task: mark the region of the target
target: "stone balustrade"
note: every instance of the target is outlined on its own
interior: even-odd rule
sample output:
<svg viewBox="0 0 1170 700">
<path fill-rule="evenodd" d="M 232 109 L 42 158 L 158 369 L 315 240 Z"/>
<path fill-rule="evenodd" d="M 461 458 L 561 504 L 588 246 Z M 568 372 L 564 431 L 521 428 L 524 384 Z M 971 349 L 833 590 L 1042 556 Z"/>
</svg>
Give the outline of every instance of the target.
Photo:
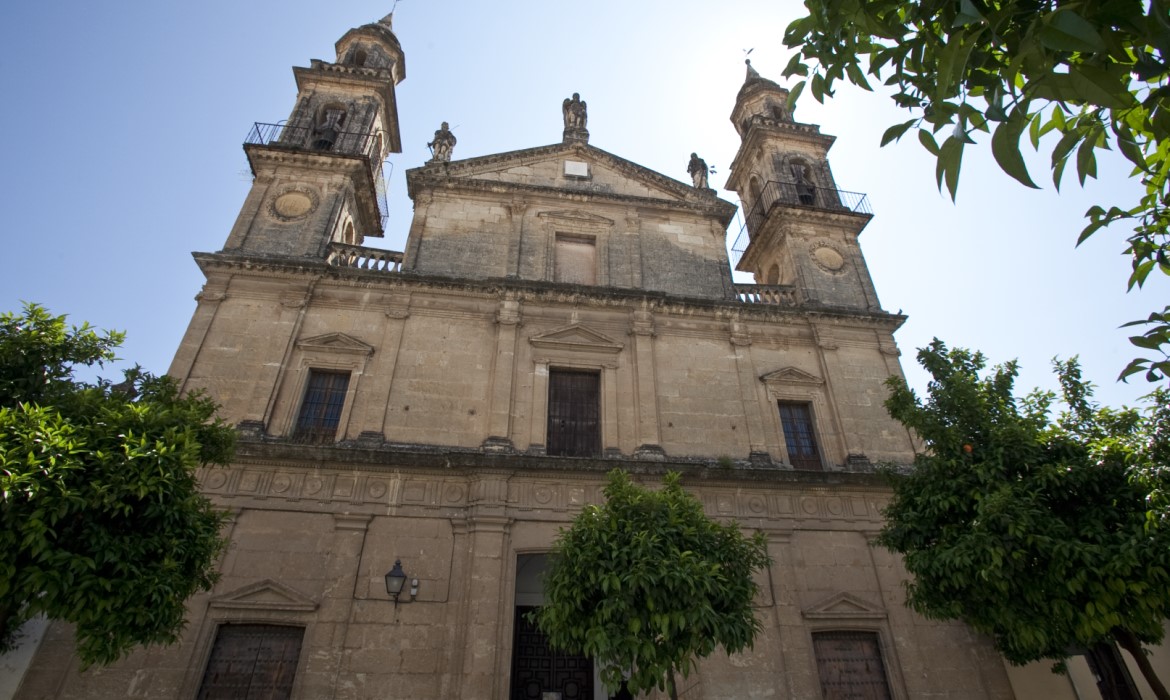
<svg viewBox="0 0 1170 700">
<path fill-rule="evenodd" d="M 386 272 L 400 272 L 403 258 L 402 252 L 335 243 L 329 246 L 326 262 L 331 266 Z"/>
<path fill-rule="evenodd" d="M 757 304 L 767 304 L 788 307 L 797 307 L 799 304 L 795 288 L 788 285 L 772 285 L 734 284 L 734 289 L 737 300 L 744 303 Z"/>
</svg>

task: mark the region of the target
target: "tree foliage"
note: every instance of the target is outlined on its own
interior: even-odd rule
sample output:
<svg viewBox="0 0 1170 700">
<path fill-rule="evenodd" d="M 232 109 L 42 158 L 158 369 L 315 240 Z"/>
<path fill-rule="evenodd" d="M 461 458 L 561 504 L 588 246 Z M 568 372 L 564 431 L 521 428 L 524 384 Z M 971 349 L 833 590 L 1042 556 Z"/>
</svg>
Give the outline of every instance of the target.
<svg viewBox="0 0 1170 700">
<path fill-rule="evenodd" d="M 991 151 L 1002 169 L 1024 185 L 1036 188 L 1020 150 L 1025 136 L 1038 151 L 1049 133 L 1052 178 L 1058 189 L 1069 162 L 1073 162 L 1080 184 L 1097 175 L 1097 151 L 1117 148 L 1131 164 L 1145 191 L 1139 201 L 1091 207 L 1077 244 L 1114 221 L 1133 227 L 1126 251 L 1133 263 L 1128 287 L 1141 286 L 1155 269 L 1170 275 L 1170 59 L 1170 0 L 1076 0 L 1069 2 L 1017 0 L 805 0 L 810 14 L 789 24 L 784 39 L 786 46 L 800 49 L 786 68 L 785 76 L 805 76 L 790 93 L 794 101 L 806 84 L 818 102 L 831 95 L 841 79 L 871 90 L 867 75 L 895 88 L 894 102 L 910 111 L 912 118 L 886 130 L 882 146 L 916 128 L 919 141 L 936 159 L 936 180 L 954 196 L 957 190 L 964 149 L 978 132 L 991 133 Z M 1150 382 L 1170 376 L 1170 306 L 1133 325 L 1148 327 L 1130 341 L 1157 354 L 1133 360 L 1120 377 L 1143 373 Z"/>
<path fill-rule="evenodd" d="M 730 654 L 750 647 L 760 626 L 750 605 L 758 589 L 751 575 L 770 564 L 763 533 L 746 538 L 735 524 L 722 525 L 705 516 L 700 502 L 681 487 L 678 473 L 668 473 L 662 490 L 652 491 L 636 485 L 619 469 L 610 473 L 603 506 L 588 506 L 557 539 L 544 585 L 546 602 L 535 618 L 553 646 L 592 657 L 600 664 L 602 682 L 613 692 L 625 680 L 630 691 L 636 694 L 658 687 L 677 697 L 674 672 L 687 676 L 698 658 L 706 657 L 720 645 Z"/>
<path fill-rule="evenodd" d="M 172 379 L 153 376 L 136 368 L 126 371 L 123 383 L 79 381 L 72 372 L 79 366 L 99 366 L 112 360 L 124 336 L 113 332 L 98 333 L 86 325 L 68 328 L 64 316 L 54 316 L 37 305 L 27 305 L 21 315 L 0 313 L 0 652 L 13 648 L 15 633 L 23 622 L 39 614 L 75 624 L 78 655 L 84 664 L 112 662 L 136 645 L 175 642 L 184 622 L 184 601 L 192 594 L 213 586 L 215 561 L 223 546 L 219 531 L 223 518 L 198 491 L 193 470 L 200 466 L 228 461 L 235 433 L 215 419 L 216 404 L 200 395 L 181 396 Z"/>
<path fill-rule="evenodd" d="M 1103 408 L 1092 402 L 1092 387 L 1082 380 L 1076 361 L 1056 362 L 1064 409 L 1054 416 L 1054 394 L 1036 391 L 1021 399 L 1014 398 L 1015 362 L 985 370 L 984 356 L 961 349 L 949 350 L 938 339 L 918 354 L 919 363 L 933 376 L 924 402 L 900 379 L 890 379 L 889 412 L 923 439 L 927 451 L 917 457 L 912 473 L 892 477 L 894 493 L 878 543 L 902 555 L 913 578 L 907 589 L 909 607 L 931 618 L 962 620 L 991 636 L 1000 652 L 1014 664 L 1067 657 L 1070 649 L 1114 641 L 1132 653 L 1154 688 L 1158 686 L 1140 645 L 1161 642 L 1170 602 L 1170 391 L 1157 389 L 1145 411 Z"/>
</svg>

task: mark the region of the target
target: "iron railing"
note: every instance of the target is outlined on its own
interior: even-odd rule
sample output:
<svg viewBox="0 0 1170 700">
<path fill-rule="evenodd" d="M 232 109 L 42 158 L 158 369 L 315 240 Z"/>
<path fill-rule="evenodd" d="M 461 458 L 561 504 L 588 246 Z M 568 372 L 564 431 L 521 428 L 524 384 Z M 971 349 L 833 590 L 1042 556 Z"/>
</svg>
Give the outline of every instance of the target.
<svg viewBox="0 0 1170 700">
<path fill-rule="evenodd" d="M 795 287 L 788 285 L 769 285 L 741 284 L 737 283 L 733 285 L 736 298 L 739 302 L 754 304 L 764 304 L 788 307 L 797 307 L 799 303 Z"/>
<path fill-rule="evenodd" d="M 818 187 L 805 183 L 791 183 L 770 181 L 763 188 L 747 215 L 732 248 L 734 268 L 750 242 L 751 233 L 760 229 L 768 214 L 777 205 L 814 208 L 822 210 L 846 212 L 869 215 L 873 213 L 868 199 L 865 194 Z"/>
<path fill-rule="evenodd" d="M 383 230 L 388 219 L 388 204 L 387 191 L 380 156 L 382 135 L 380 131 L 372 133 L 350 132 L 285 124 L 254 123 L 244 143 L 337 154 L 366 156 L 369 160 Z"/>
<path fill-rule="evenodd" d="M 331 266 L 386 272 L 400 272 L 403 256 L 401 252 L 336 243 L 331 243 L 328 248 L 326 262 Z"/>
</svg>

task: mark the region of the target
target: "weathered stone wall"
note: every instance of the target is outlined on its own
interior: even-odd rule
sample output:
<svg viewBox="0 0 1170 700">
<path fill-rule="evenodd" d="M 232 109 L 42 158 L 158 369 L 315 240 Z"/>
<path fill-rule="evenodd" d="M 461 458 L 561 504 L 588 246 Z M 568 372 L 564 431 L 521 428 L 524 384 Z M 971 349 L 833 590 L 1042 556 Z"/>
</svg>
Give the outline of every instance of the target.
<svg viewBox="0 0 1170 700">
<path fill-rule="evenodd" d="M 548 458 L 488 458 L 456 454 L 419 457 L 384 451 L 326 450 L 307 464 L 289 458 L 299 453 L 247 443 L 236 466 L 203 472 L 204 489 L 220 504 L 234 511 L 221 579 L 212 593 L 190 601 L 191 621 L 179 646 L 140 652 L 107 669 L 51 674 L 45 670 L 69 655 L 67 629 L 55 625 L 17 698 L 194 697 L 218 625 L 227 622 L 265 622 L 305 627 L 293 697 L 379 698 L 393 687 L 396 698 L 506 698 L 511 661 L 517 555 L 547 551 L 558 530 L 585 504 L 600 502 L 605 464 L 583 463 L 583 468 L 565 471 Z M 818 697 L 819 687 L 810 634 L 820 629 L 862 629 L 878 633 L 894 697 L 1011 698 L 1002 664 L 984 640 L 959 625 L 927 622 L 901 606 L 903 571 L 896 559 L 868 544 L 887 493 L 871 476 L 835 483 L 818 478 L 775 480 L 763 473 L 712 469 L 691 472 L 686 482 L 712 517 L 737 519 L 746 530 L 767 532 L 774 565 L 760 576 L 756 613 L 764 628 L 752 652 L 729 658 L 716 651 L 685 684 L 694 698 Z M 397 559 L 419 584 L 416 598 L 405 594 L 397 607 L 386 593 L 382 577 Z M 661 468 L 637 478 L 656 484 Z M 406 466 L 423 458 L 434 466 Z M 445 459 L 455 466 L 435 469 Z"/>
</svg>

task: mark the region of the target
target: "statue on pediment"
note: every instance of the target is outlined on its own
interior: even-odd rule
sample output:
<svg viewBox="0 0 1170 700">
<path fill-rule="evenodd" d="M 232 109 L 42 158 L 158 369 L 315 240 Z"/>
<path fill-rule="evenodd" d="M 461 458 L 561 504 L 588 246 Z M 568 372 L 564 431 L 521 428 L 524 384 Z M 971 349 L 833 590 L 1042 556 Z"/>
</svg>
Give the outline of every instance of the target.
<svg viewBox="0 0 1170 700">
<path fill-rule="evenodd" d="M 587 117 L 587 105 L 585 101 L 581 100 L 578 93 L 573 93 L 572 98 L 566 98 L 562 104 L 565 130 L 582 130 L 586 129 Z"/>
<path fill-rule="evenodd" d="M 696 153 L 692 153 L 687 169 L 688 174 L 692 177 L 694 187 L 701 189 L 709 189 L 708 178 L 709 168 L 705 161 L 698 157 Z"/>
<path fill-rule="evenodd" d="M 447 122 L 442 122 L 440 129 L 435 132 L 433 141 L 426 145 L 431 148 L 433 156 L 430 162 L 450 162 L 453 150 L 457 141 L 455 136 L 450 130 Z"/>
</svg>

